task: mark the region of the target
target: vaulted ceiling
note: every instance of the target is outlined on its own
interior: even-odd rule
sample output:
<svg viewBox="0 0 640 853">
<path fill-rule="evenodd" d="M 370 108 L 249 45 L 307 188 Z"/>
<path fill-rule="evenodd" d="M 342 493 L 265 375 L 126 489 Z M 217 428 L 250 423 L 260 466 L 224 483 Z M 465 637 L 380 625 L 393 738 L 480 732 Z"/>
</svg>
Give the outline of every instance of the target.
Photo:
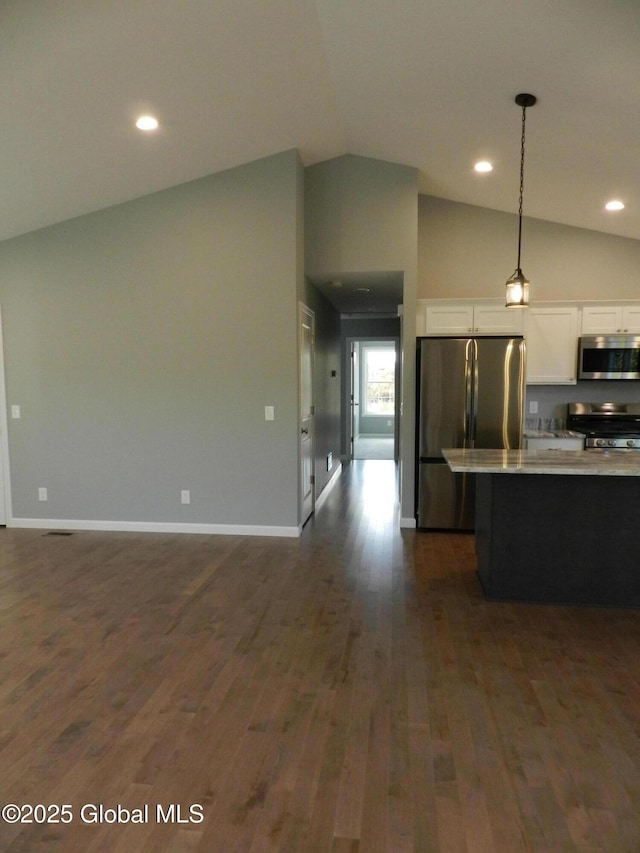
<svg viewBox="0 0 640 853">
<path fill-rule="evenodd" d="M 519 91 L 535 93 L 539 103 L 528 111 L 524 215 L 640 239 L 640 2 L 632 0 L 331 0 L 2 0 L 0 8 L 0 240 L 284 150 L 297 148 L 305 165 L 350 153 L 417 167 L 422 193 L 512 212 L 517 212 L 521 112 L 512 99 Z M 142 111 L 157 114 L 161 127 L 151 135 L 135 130 L 134 120 Z M 612 197 L 625 201 L 626 209 L 616 214 L 605 213 L 603 204 Z M 494 172 L 478 176 L 471 167 L 480 158 L 492 160 Z"/>
</svg>

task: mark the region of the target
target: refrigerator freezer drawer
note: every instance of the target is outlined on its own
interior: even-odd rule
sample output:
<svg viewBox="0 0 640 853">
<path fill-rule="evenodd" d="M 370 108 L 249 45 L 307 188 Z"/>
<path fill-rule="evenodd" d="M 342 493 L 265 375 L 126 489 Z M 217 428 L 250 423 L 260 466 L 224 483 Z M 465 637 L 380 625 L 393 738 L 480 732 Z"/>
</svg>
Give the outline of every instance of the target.
<svg viewBox="0 0 640 853">
<path fill-rule="evenodd" d="M 454 474 L 444 462 L 420 463 L 419 468 L 418 499 L 418 513 L 417 526 L 421 528 L 440 529 L 473 530 L 475 525 L 475 475 Z"/>
</svg>

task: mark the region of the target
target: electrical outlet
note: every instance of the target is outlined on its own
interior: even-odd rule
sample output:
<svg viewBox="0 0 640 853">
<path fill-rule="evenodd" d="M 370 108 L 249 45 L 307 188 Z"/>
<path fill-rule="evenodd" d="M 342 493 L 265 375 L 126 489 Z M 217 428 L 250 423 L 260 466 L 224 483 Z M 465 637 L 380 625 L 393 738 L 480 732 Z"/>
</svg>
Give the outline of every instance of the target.
<svg viewBox="0 0 640 853">
<path fill-rule="evenodd" d="M 46 487 L 39 487 L 38 490 L 38 497 L 39 501 L 47 501 L 48 499 L 48 491 Z"/>
<path fill-rule="evenodd" d="M 532 414 L 537 414 L 538 412 L 538 402 L 536 401 L 530 401 L 529 404 L 529 413 Z"/>
<path fill-rule="evenodd" d="M 188 490 L 182 490 L 181 493 L 181 503 L 187 505 L 185 504 L 190 504 L 190 491 Z"/>
</svg>

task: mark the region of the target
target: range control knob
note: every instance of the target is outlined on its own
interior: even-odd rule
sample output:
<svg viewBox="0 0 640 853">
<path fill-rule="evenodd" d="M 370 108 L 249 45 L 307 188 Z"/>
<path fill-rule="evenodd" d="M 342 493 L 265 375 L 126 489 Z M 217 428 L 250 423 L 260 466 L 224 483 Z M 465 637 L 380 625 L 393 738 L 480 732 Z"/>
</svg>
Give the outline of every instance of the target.
<svg viewBox="0 0 640 853">
<path fill-rule="evenodd" d="M 602 439 L 596 439 L 595 444 L 596 446 L 601 447 L 606 445 L 606 442 Z"/>
<path fill-rule="evenodd" d="M 616 440 L 614 439 L 609 439 L 607 443 L 610 446 L 615 447 L 616 445 Z"/>
<path fill-rule="evenodd" d="M 636 445 L 636 441 L 633 439 L 628 439 L 626 443 L 628 447 L 635 447 Z"/>
</svg>

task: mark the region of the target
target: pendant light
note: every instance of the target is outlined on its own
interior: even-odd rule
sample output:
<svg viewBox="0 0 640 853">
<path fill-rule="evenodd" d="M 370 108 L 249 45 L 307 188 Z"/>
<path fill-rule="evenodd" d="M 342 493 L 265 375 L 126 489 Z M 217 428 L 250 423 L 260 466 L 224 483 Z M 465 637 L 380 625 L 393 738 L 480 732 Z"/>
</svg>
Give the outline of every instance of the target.
<svg viewBox="0 0 640 853">
<path fill-rule="evenodd" d="M 518 241 L 517 268 L 506 283 L 506 307 L 526 307 L 529 303 L 529 282 L 523 274 L 520 266 L 521 246 L 523 199 L 525 140 L 526 109 L 536 104 L 536 97 L 530 94 L 520 93 L 515 98 L 515 103 L 522 108 L 522 124 L 521 147 L 519 206 Z"/>
</svg>

